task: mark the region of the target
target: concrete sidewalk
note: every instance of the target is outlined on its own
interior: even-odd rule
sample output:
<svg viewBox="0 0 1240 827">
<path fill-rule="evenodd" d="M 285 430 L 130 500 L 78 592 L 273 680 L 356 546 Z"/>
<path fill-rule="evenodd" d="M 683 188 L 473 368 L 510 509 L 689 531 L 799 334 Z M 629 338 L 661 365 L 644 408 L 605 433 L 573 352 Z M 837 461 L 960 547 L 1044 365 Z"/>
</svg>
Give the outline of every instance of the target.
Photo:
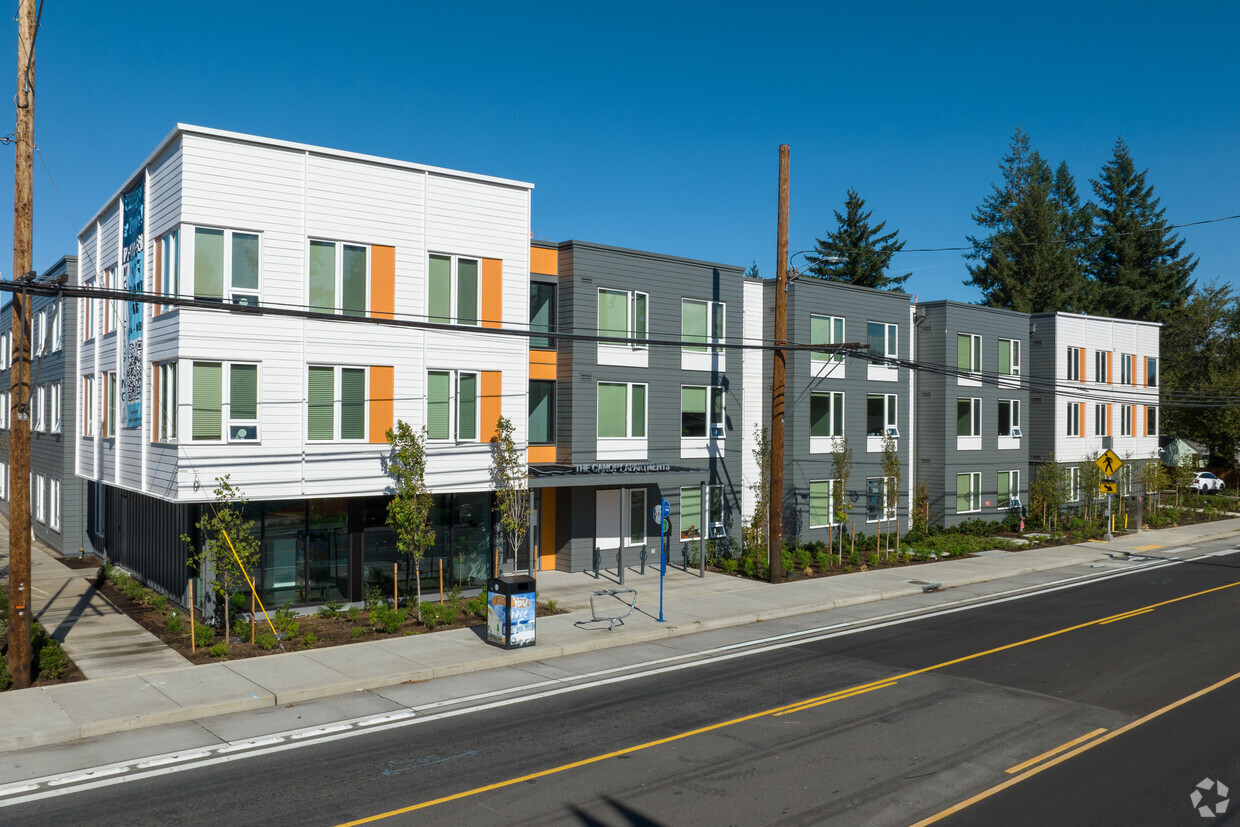
<svg viewBox="0 0 1240 827">
<path fill-rule="evenodd" d="M 544 572 L 539 575 L 539 599 L 556 601 L 570 613 L 538 620 L 536 647 L 507 651 L 485 644 L 479 627 L 197 666 L 156 666 L 83 682 L 0 693 L 0 752 L 63 742 L 136 728 L 190 720 L 535 661 L 846 606 L 921 593 L 925 583 L 938 583 L 945 589 L 1106 560 L 1125 551 L 1157 553 L 1159 549 L 1223 539 L 1240 534 L 1240 519 L 1148 532 L 1104 542 L 1026 551 L 985 553 L 976 557 L 772 585 L 731 576 L 669 570 L 664 595 L 666 623 L 658 623 L 659 576 L 650 569 L 643 578 L 630 570 L 625 586 L 639 589 L 638 610 L 612 633 L 606 623 L 589 623 L 589 597 L 595 589 L 620 588 L 614 580 L 578 573 Z M 73 624 L 114 615 L 83 610 Z"/>
</svg>

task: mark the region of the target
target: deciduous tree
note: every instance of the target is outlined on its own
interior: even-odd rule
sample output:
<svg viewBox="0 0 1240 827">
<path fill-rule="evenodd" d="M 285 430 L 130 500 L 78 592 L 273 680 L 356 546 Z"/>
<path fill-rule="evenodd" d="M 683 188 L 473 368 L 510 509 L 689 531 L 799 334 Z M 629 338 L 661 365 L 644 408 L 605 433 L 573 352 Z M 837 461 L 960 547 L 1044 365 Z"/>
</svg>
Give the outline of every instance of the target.
<svg viewBox="0 0 1240 827">
<path fill-rule="evenodd" d="M 435 532 L 430 526 L 429 519 L 434 499 L 425 482 L 426 459 L 425 444 L 425 430 L 415 431 L 406 421 L 398 420 L 394 429 L 386 430 L 386 438 L 391 450 L 386 462 L 386 471 L 393 481 L 393 495 L 387 506 L 387 523 L 396 533 L 396 546 L 399 553 L 407 555 L 413 563 L 419 613 L 421 605 L 421 581 L 419 565 L 425 553 L 435 542 Z"/>
<path fill-rule="evenodd" d="M 243 516 L 247 501 L 242 490 L 231 484 L 229 474 L 217 478 L 217 487 L 213 490 L 214 500 L 206 505 L 196 525 L 201 543 L 187 535 L 180 537 L 193 551 L 186 562 L 191 566 L 209 574 L 211 588 L 223 606 L 225 639 L 231 631 L 231 597 L 249 587 L 247 575 L 257 567 L 260 559 L 260 542 L 254 530 L 254 521 Z"/>
</svg>

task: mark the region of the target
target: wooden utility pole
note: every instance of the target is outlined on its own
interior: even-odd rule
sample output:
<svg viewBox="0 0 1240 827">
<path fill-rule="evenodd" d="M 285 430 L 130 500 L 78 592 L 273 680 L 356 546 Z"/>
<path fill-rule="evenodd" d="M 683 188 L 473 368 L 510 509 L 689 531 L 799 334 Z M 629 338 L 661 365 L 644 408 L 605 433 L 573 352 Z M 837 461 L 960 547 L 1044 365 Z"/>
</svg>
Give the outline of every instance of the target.
<svg viewBox="0 0 1240 827">
<path fill-rule="evenodd" d="M 9 449 L 10 486 L 9 531 L 9 599 L 8 661 L 14 689 L 26 688 L 32 683 L 32 656 L 30 638 L 31 608 L 30 465 L 29 395 L 30 359 L 29 298 L 22 292 L 15 292 L 12 299 L 11 422 Z M 34 0 L 21 0 L 19 12 L 15 147 L 14 255 L 12 275 L 14 279 L 27 278 L 32 269 L 33 159 L 33 104 L 35 11 Z"/>
<path fill-rule="evenodd" d="M 782 550 L 782 510 L 783 502 L 785 385 L 787 330 L 787 300 L 788 278 L 787 270 L 789 221 L 789 181 L 790 145 L 779 145 L 779 165 L 775 315 L 770 443 L 768 554 L 770 583 L 778 583 L 783 581 Z"/>
</svg>

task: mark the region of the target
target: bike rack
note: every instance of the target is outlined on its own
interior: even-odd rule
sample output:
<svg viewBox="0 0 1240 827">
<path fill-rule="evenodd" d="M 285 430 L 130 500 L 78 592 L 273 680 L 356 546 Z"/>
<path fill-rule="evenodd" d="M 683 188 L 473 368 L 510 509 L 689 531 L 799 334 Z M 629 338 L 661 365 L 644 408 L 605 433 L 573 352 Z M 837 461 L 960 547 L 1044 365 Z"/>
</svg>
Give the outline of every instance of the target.
<svg viewBox="0 0 1240 827">
<path fill-rule="evenodd" d="M 588 621 L 579 621 L 574 624 L 579 626 L 584 623 L 589 623 L 603 621 L 609 622 L 609 631 L 613 631 L 617 623 L 624 625 L 624 619 L 630 616 L 635 609 L 637 594 L 636 589 L 605 589 L 592 592 L 590 599 L 590 603 L 592 618 Z M 624 602 L 624 599 L 618 597 L 622 594 L 627 594 L 631 595 L 627 602 L 627 610 L 621 614 L 600 616 L 595 601 L 596 597 L 605 596 L 614 597 Z"/>
</svg>

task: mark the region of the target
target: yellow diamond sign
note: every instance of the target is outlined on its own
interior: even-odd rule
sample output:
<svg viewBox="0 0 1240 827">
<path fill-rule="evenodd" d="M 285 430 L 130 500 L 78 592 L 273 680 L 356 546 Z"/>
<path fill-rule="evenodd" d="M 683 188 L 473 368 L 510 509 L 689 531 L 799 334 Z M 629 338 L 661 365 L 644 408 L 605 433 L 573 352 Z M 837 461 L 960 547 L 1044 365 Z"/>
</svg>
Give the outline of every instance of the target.
<svg viewBox="0 0 1240 827">
<path fill-rule="evenodd" d="M 1100 483 L 1100 494 L 1110 494 L 1114 495 L 1118 493 L 1118 486 L 1117 482 L 1109 480 L 1105 480 Z"/>
<path fill-rule="evenodd" d="M 1107 449 L 1095 462 L 1096 466 L 1102 471 L 1105 476 L 1109 477 L 1116 473 L 1124 463 L 1113 450 Z"/>
</svg>

